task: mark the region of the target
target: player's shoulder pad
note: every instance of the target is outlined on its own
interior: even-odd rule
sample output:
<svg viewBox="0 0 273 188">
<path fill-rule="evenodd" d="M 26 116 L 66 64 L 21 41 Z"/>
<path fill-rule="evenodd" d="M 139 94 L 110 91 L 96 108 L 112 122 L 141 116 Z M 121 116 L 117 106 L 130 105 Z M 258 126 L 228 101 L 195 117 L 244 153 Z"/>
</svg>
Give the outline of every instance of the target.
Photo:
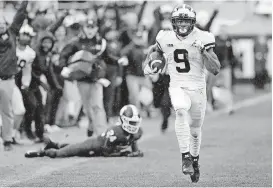
<svg viewBox="0 0 273 188">
<path fill-rule="evenodd" d="M 157 35 L 156 38 L 156 42 L 159 47 L 160 47 L 161 51 L 162 49 L 163 44 L 161 44 L 165 42 L 165 40 L 166 36 L 170 35 L 170 32 L 172 31 L 166 30 L 160 30 Z M 169 38 L 168 36 L 167 38 Z"/>
<path fill-rule="evenodd" d="M 160 40 L 161 39 L 166 35 L 166 31 L 164 30 L 160 30 L 157 35 L 156 38 L 156 40 Z"/>
<path fill-rule="evenodd" d="M 201 31 L 202 33 L 202 41 L 204 44 L 206 50 L 210 50 L 208 49 L 213 48 L 215 47 L 215 36 L 210 32 L 205 31 Z"/>
<path fill-rule="evenodd" d="M 139 128 L 139 131 L 135 134 L 133 136 L 134 140 L 139 140 L 143 134 L 143 132 L 142 128 Z"/>
</svg>

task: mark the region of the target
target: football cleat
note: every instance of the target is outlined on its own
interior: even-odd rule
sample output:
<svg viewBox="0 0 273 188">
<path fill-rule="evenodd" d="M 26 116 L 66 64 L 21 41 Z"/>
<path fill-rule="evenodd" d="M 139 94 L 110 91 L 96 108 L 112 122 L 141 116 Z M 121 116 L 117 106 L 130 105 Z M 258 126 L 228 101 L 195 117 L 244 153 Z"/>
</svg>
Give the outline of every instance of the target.
<svg viewBox="0 0 273 188">
<path fill-rule="evenodd" d="M 44 150 L 39 150 L 41 151 L 29 151 L 25 153 L 25 157 L 28 158 L 40 157 L 44 157 L 45 155 L 45 154 Z"/>
<path fill-rule="evenodd" d="M 199 160 L 199 156 L 195 157 L 191 157 L 193 158 L 193 164 L 194 174 L 190 176 L 193 183 L 197 183 L 199 181 L 200 173 L 200 166 L 198 162 Z"/>
<path fill-rule="evenodd" d="M 186 175 L 193 175 L 194 173 L 193 165 L 192 165 L 193 163 L 192 158 L 189 152 L 185 153 L 183 153 L 182 156 L 182 172 Z"/>
</svg>

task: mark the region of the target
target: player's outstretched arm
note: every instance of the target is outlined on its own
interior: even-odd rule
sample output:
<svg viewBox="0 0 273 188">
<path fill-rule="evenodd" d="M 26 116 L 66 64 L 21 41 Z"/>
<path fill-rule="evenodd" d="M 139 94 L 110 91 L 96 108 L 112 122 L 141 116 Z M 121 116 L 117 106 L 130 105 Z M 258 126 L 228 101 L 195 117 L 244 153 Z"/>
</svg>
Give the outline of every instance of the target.
<svg viewBox="0 0 273 188">
<path fill-rule="evenodd" d="M 217 56 L 214 52 L 212 48 L 207 51 L 205 49 L 203 52 L 203 58 L 206 69 L 213 74 L 216 75 L 219 73 L 221 64 L 220 63 Z"/>
</svg>

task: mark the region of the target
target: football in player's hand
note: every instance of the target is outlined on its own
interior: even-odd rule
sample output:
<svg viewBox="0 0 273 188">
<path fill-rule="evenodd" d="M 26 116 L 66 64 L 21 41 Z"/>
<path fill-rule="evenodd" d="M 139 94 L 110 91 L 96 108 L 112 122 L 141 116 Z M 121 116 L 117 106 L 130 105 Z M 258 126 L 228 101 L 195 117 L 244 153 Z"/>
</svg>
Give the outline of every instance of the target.
<svg viewBox="0 0 273 188">
<path fill-rule="evenodd" d="M 152 70 L 156 68 L 157 68 L 157 71 L 155 72 L 159 72 L 161 69 L 161 72 L 164 68 L 166 63 L 165 57 L 163 56 L 164 55 L 158 52 L 152 52 L 150 55 L 149 65 Z"/>
</svg>

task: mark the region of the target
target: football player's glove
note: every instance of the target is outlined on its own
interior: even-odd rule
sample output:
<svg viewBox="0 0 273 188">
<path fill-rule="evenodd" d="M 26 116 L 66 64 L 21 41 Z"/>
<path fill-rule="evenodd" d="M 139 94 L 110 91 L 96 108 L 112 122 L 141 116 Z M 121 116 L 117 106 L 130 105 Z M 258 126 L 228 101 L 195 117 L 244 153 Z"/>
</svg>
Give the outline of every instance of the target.
<svg viewBox="0 0 273 188">
<path fill-rule="evenodd" d="M 193 44 L 191 45 L 194 47 L 196 47 L 202 54 L 204 51 L 205 47 L 202 41 L 198 40 L 195 40 Z"/>
</svg>

